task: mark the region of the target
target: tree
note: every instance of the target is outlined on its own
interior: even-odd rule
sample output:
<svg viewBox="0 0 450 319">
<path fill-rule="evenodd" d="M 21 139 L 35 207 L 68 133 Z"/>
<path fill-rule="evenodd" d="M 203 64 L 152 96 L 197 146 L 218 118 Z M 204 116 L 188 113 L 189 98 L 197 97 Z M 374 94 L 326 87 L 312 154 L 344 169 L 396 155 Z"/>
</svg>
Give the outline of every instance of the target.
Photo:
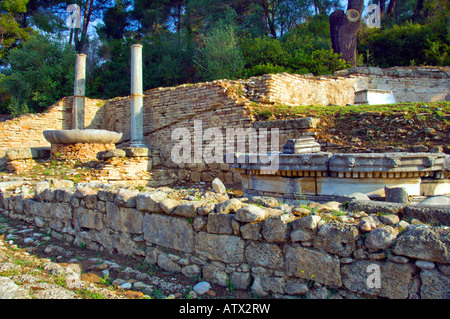
<svg viewBox="0 0 450 319">
<path fill-rule="evenodd" d="M 130 24 L 129 20 L 130 18 L 130 13 L 127 9 L 131 1 L 123 0 L 117 0 L 114 6 L 106 9 L 103 14 L 103 24 L 97 28 L 97 33 L 102 37 L 108 39 L 122 39 L 124 36 L 127 28 Z"/>
<path fill-rule="evenodd" d="M 222 79 L 235 79 L 241 76 L 244 66 L 243 56 L 238 44 L 238 40 L 235 33 L 235 27 L 231 25 L 225 24 L 214 28 L 206 35 L 204 47 L 199 50 L 199 55 L 195 61 L 199 68 L 203 78 L 207 80 Z"/>
<path fill-rule="evenodd" d="M 65 96 L 73 95 L 74 67 L 75 55 L 73 49 L 68 45 L 51 41 L 41 35 L 36 35 L 28 40 L 22 47 L 18 47 L 10 51 L 8 59 L 10 64 L 9 68 L 5 73 L 2 83 L 12 96 L 9 106 L 10 111 L 14 113 L 19 108 L 36 112 L 42 112 L 59 99 Z"/>
<path fill-rule="evenodd" d="M 22 27 L 20 23 L 16 18 L 22 13 L 26 12 L 26 5 L 29 0 L 2 0 L 0 3 L 0 59 L 5 57 L 7 52 L 11 49 L 18 46 L 20 43 L 28 38 L 32 32 L 31 28 Z"/>
<path fill-rule="evenodd" d="M 356 54 L 357 36 L 361 23 L 361 16 L 364 4 L 362 0 L 348 0 L 347 13 L 342 10 L 338 10 L 332 13 L 329 18 L 330 24 L 330 35 L 332 44 L 332 48 L 335 53 L 342 54 L 342 58 L 353 66 L 356 66 L 356 60 L 357 56 Z"/>
</svg>

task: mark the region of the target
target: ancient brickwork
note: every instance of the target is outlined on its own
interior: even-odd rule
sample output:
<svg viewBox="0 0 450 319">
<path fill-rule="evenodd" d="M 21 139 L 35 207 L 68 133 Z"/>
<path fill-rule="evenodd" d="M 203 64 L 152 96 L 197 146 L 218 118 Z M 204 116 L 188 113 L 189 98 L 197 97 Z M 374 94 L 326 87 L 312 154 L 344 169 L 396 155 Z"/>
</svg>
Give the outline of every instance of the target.
<svg viewBox="0 0 450 319">
<path fill-rule="evenodd" d="M 272 74 L 246 80 L 247 94 L 250 99 L 259 103 L 273 103 L 283 105 L 340 105 L 353 104 L 356 91 L 368 89 L 392 91 L 397 102 L 421 102 L 450 100 L 450 72 L 448 68 L 393 68 L 385 69 L 370 67 L 357 67 L 346 70 L 338 71 L 331 75 L 314 77 L 309 75 L 300 75 L 283 73 L 279 74 Z"/>
<path fill-rule="evenodd" d="M 228 182 L 239 181 L 239 177 L 217 163 L 194 163 L 193 158 L 196 152 L 200 154 L 210 142 L 204 139 L 202 144 L 195 143 L 195 138 L 203 137 L 208 128 L 218 128 L 222 133 L 223 145 L 237 142 L 225 140 L 227 128 L 238 129 L 264 129 L 279 128 L 279 149 L 290 138 L 314 134 L 315 123 L 307 127 L 301 127 L 298 122 L 275 121 L 269 124 L 258 123 L 250 116 L 249 108 L 256 103 L 263 103 L 287 105 L 333 104 L 342 105 L 354 102 L 355 91 L 366 89 L 392 90 L 398 101 L 423 101 L 448 100 L 450 87 L 449 70 L 441 68 L 398 68 L 386 69 L 359 67 L 337 72 L 333 75 L 316 77 L 305 75 L 275 74 L 236 81 L 225 80 L 194 84 L 189 84 L 168 88 L 157 88 L 145 92 L 143 105 L 144 113 L 144 135 L 145 143 L 159 153 L 160 159 L 157 164 L 176 170 L 180 179 L 194 181 L 210 181 L 215 177 L 219 177 Z M 1 165 L 5 164 L 4 154 L 7 148 L 25 146 L 29 147 L 50 146 L 41 133 L 45 129 L 71 129 L 72 98 L 66 98 L 53 105 L 46 113 L 23 116 L 0 124 L 0 151 Z M 130 140 L 130 97 L 121 97 L 105 101 L 86 99 L 86 128 L 104 129 L 123 133 L 123 137 L 117 148 L 128 147 Z M 171 137 L 176 129 L 186 129 L 183 135 L 191 145 L 192 158 L 188 163 L 178 164 L 171 161 L 171 151 L 182 136 Z M 330 146 L 328 141 L 319 141 L 322 146 Z M 270 146 L 270 134 L 268 140 Z"/>
</svg>

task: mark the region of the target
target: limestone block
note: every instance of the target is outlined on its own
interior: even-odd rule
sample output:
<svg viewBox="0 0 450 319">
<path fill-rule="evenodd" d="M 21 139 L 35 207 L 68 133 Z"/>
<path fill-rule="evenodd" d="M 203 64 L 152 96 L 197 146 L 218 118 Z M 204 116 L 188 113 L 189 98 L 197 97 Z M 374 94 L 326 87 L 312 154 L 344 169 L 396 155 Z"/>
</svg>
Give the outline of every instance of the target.
<svg viewBox="0 0 450 319">
<path fill-rule="evenodd" d="M 205 232 L 199 232 L 195 237 L 195 251 L 200 254 L 205 256 L 212 260 L 216 260 L 221 261 L 227 263 L 240 263 L 244 262 L 244 241 L 240 237 L 227 235 L 210 234 Z"/>
<path fill-rule="evenodd" d="M 273 269 L 283 270 L 285 267 L 282 248 L 275 244 L 251 242 L 245 249 L 245 257 L 247 261 L 250 266 L 264 267 L 268 268 Z"/>
<path fill-rule="evenodd" d="M 313 280 L 328 286 L 339 287 L 342 285 L 340 270 L 340 263 L 338 258 L 328 254 L 329 253 L 322 252 L 307 248 L 295 244 L 293 245 L 286 245 L 284 249 L 286 264 L 286 271 L 287 275 L 302 278 L 308 280 Z"/>
<path fill-rule="evenodd" d="M 240 200 L 233 198 L 220 203 L 218 203 L 215 207 L 215 211 L 220 214 L 228 214 L 237 212 L 244 205 Z"/>
<path fill-rule="evenodd" d="M 83 207 L 79 207 L 74 210 L 74 223 L 75 229 L 79 231 L 82 228 L 86 228 L 99 230 L 103 230 L 103 214 L 96 211 L 87 209 Z"/>
<path fill-rule="evenodd" d="M 358 189 L 359 192 L 369 196 L 378 197 L 385 197 L 385 186 L 390 187 L 404 187 L 410 196 L 420 196 L 420 185 L 421 179 L 417 177 L 418 178 L 348 178 L 326 177 L 317 177 L 317 195 L 325 195 L 348 196 Z"/>
<path fill-rule="evenodd" d="M 338 222 L 330 222 L 322 225 L 319 229 L 314 241 L 314 248 L 322 249 L 330 253 L 338 255 L 343 257 L 347 257 L 352 255 L 356 248 L 356 242 L 360 237 L 360 233 L 358 228 L 354 225 L 346 224 Z"/>
<path fill-rule="evenodd" d="M 422 299 L 450 299 L 450 277 L 445 275 L 438 271 L 434 269 L 430 270 L 423 270 L 420 272 L 420 276 L 422 284 L 420 288 L 420 295 Z"/>
<path fill-rule="evenodd" d="M 261 223 L 249 223 L 245 224 L 240 227 L 240 232 L 243 239 L 247 239 L 254 240 L 254 241 L 261 240 L 262 234 L 261 236 L 260 231 L 262 227 Z"/>
<path fill-rule="evenodd" d="M 52 204 L 50 203 L 43 203 L 37 202 L 33 200 L 28 199 L 24 199 L 23 202 L 24 207 L 24 211 L 28 214 L 29 214 L 45 218 L 51 218 L 51 208 Z"/>
<path fill-rule="evenodd" d="M 393 251 L 395 254 L 435 262 L 444 263 L 450 263 L 450 227 L 438 227 L 423 225 L 411 225 L 401 234 L 397 238 Z"/>
<path fill-rule="evenodd" d="M 375 229 L 368 233 L 367 237 L 365 239 L 365 247 L 372 250 L 383 250 L 389 248 L 394 242 L 398 234 L 398 230 L 390 226 L 386 226 L 382 227 L 379 227 Z"/>
<path fill-rule="evenodd" d="M 188 253 L 191 253 L 194 249 L 194 232 L 191 224 L 184 218 L 172 216 L 156 214 L 145 214 L 143 220 L 143 226 L 144 238 L 147 242 L 165 247 L 170 248 Z"/>
<path fill-rule="evenodd" d="M 208 218 L 207 229 L 208 233 L 223 234 L 233 235 L 232 221 L 234 218 L 234 216 L 229 214 L 225 214 L 209 213 Z"/>
<path fill-rule="evenodd" d="M 388 262 L 383 263 L 372 261 L 361 261 L 359 260 L 354 263 L 341 266 L 342 277 L 342 281 L 345 287 L 351 291 L 359 293 L 385 297 L 392 299 L 407 299 L 409 292 L 409 288 L 411 284 L 414 269 L 411 265 Z M 379 267 L 380 281 L 380 288 L 375 287 L 371 284 L 366 283 L 372 283 L 370 276 L 374 276 L 375 274 L 374 270 L 372 270 L 373 265 Z"/>
<path fill-rule="evenodd" d="M 52 215 L 58 219 L 62 220 L 66 220 L 71 221 L 72 219 L 72 206 L 68 204 L 58 203 L 56 203 L 52 208 Z"/>
<path fill-rule="evenodd" d="M 269 212 L 265 209 L 252 205 L 247 205 L 237 210 L 235 217 L 236 220 L 243 222 L 251 223 L 258 222 L 265 220 L 269 215 Z"/>
<path fill-rule="evenodd" d="M 222 286 L 227 286 L 229 282 L 229 280 L 228 276 L 224 270 L 216 264 L 211 263 L 202 268 L 202 275 L 203 279 L 207 281 L 212 283 L 216 283 Z"/>
<path fill-rule="evenodd" d="M 194 201 L 192 202 L 185 202 L 180 204 L 174 209 L 173 214 L 185 217 L 194 217 L 197 215 L 197 211 L 198 207 L 204 206 L 204 202 Z"/>
<path fill-rule="evenodd" d="M 136 190 L 120 189 L 117 193 L 115 199 L 114 198 L 114 203 L 119 206 L 128 207 L 133 208 L 131 207 L 136 207 L 136 197 L 139 193 L 140 192 Z"/>
<path fill-rule="evenodd" d="M 139 210 L 143 211 L 147 211 L 155 213 L 159 213 L 163 212 L 163 211 L 159 204 L 161 201 L 167 198 L 167 194 L 164 192 L 160 191 L 157 191 L 153 192 L 139 193 L 136 197 L 136 208 Z"/>
<path fill-rule="evenodd" d="M 105 224 L 114 230 L 123 232 L 128 233 L 143 233 L 143 213 L 137 209 L 126 207 L 119 207 L 113 203 L 107 201 L 106 206 L 106 213 Z"/>
<path fill-rule="evenodd" d="M 263 223 L 262 232 L 263 237 L 269 242 L 274 242 L 281 243 L 286 241 L 289 237 L 290 227 L 289 223 L 291 223 L 296 217 L 292 214 L 283 214 L 283 215 L 276 217 L 266 219 Z"/>
</svg>

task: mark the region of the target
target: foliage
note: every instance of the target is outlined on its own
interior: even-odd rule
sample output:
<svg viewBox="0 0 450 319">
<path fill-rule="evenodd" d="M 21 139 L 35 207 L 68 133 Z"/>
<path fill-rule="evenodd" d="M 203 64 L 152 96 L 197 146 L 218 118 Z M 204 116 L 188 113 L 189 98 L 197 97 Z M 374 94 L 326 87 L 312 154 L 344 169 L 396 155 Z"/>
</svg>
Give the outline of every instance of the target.
<svg viewBox="0 0 450 319">
<path fill-rule="evenodd" d="M 0 59 L 4 57 L 7 52 L 12 48 L 16 47 L 20 42 L 27 39 L 29 35 L 33 31 L 29 28 L 23 28 L 18 21 L 17 22 L 15 16 L 26 11 L 26 5 L 29 0 L 2 0 L 0 4 Z"/>
<path fill-rule="evenodd" d="M 245 38 L 241 40 L 241 45 L 246 63 L 244 73 L 245 77 L 261 75 L 267 73 L 271 73 L 286 72 L 299 74 L 312 73 L 316 75 L 328 74 L 338 70 L 347 68 L 349 65 L 331 50 L 331 43 L 329 37 L 329 25 L 327 16 L 316 16 L 307 20 L 304 24 L 288 33 L 281 39 L 274 39 L 269 37 Z"/>
<path fill-rule="evenodd" d="M 52 42 L 40 34 L 28 40 L 22 47 L 18 47 L 12 50 L 8 57 L 10 68 L 5 72 L 5 76 L 1 82 L 1 86 L 14 94 L 8 101 L 7 107 L 10 113 L 14 114 L 18 114 L 31 111 L 36 112 L 41 112 L 45 110 L 56 101 L 62 97 L 71 95 L 73 91 L 75 53 L 70 46 L 65 46 L 60 43 Z"/>
<path fill-rule="evenodd" d="M 391 28 L 383 29 L 367 29 L 360 33 L 358 48 L 359 52 L 369 52 L 371 57 L 371 64 L 375 66 L 384 67 L 400 66 L 419 65 L 448 65 L 450 61 L 449 50 L 449 43 L 446 39 L 446 30 L 442 26 L 430 24 L 423 25 L 416 23 L 408 22 L 401 25 L 395 25 Z"/>
<path fill-rule="evenodd" d="M 235 79 L 240 77 L 244 66 L 244 62 L 241 50 L 240 50 L 234 26 L 225 24 L 226 25 L 220 25 L 212 29 L 207 34 L 204 40 L 204 46 L 198 51 L 198 55 L 195 61 L 196 65 L 199 67 L 202 78 L 207 80 L 220 79 Z"/>
</svg>

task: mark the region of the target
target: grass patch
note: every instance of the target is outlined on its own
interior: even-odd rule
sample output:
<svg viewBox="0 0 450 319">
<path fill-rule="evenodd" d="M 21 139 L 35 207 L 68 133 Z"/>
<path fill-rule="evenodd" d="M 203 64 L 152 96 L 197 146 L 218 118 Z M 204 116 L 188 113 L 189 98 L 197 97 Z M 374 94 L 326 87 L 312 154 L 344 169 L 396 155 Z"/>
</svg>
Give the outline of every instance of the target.
<svg viewBox="0 0 450 319">
<path fill-rule="evenodd" d="M 439 102 L 410 102 L 391 104 L 369 105 L 348 105 L 344 106 L 332 105 L 326 106 L 320 105 L 298 106 L 276 105 L 269 105 L 261 104 L 253 105 L 251 109 L 258 120 L 273 120 L 285 118 L 293 118 L 305 116 L 321 117 L 334 116 L 345 116 L 358 115 L 364 113 L 369 113 L 378 112 L 385 116 L 396 115 L 396 113 L 402 113 L 407 117 L 418 116 L 423 118 L 429 115 L 433 115 L 442 117 L 450 113 L 450 102 L 444 101 Z"/>
</svg>

